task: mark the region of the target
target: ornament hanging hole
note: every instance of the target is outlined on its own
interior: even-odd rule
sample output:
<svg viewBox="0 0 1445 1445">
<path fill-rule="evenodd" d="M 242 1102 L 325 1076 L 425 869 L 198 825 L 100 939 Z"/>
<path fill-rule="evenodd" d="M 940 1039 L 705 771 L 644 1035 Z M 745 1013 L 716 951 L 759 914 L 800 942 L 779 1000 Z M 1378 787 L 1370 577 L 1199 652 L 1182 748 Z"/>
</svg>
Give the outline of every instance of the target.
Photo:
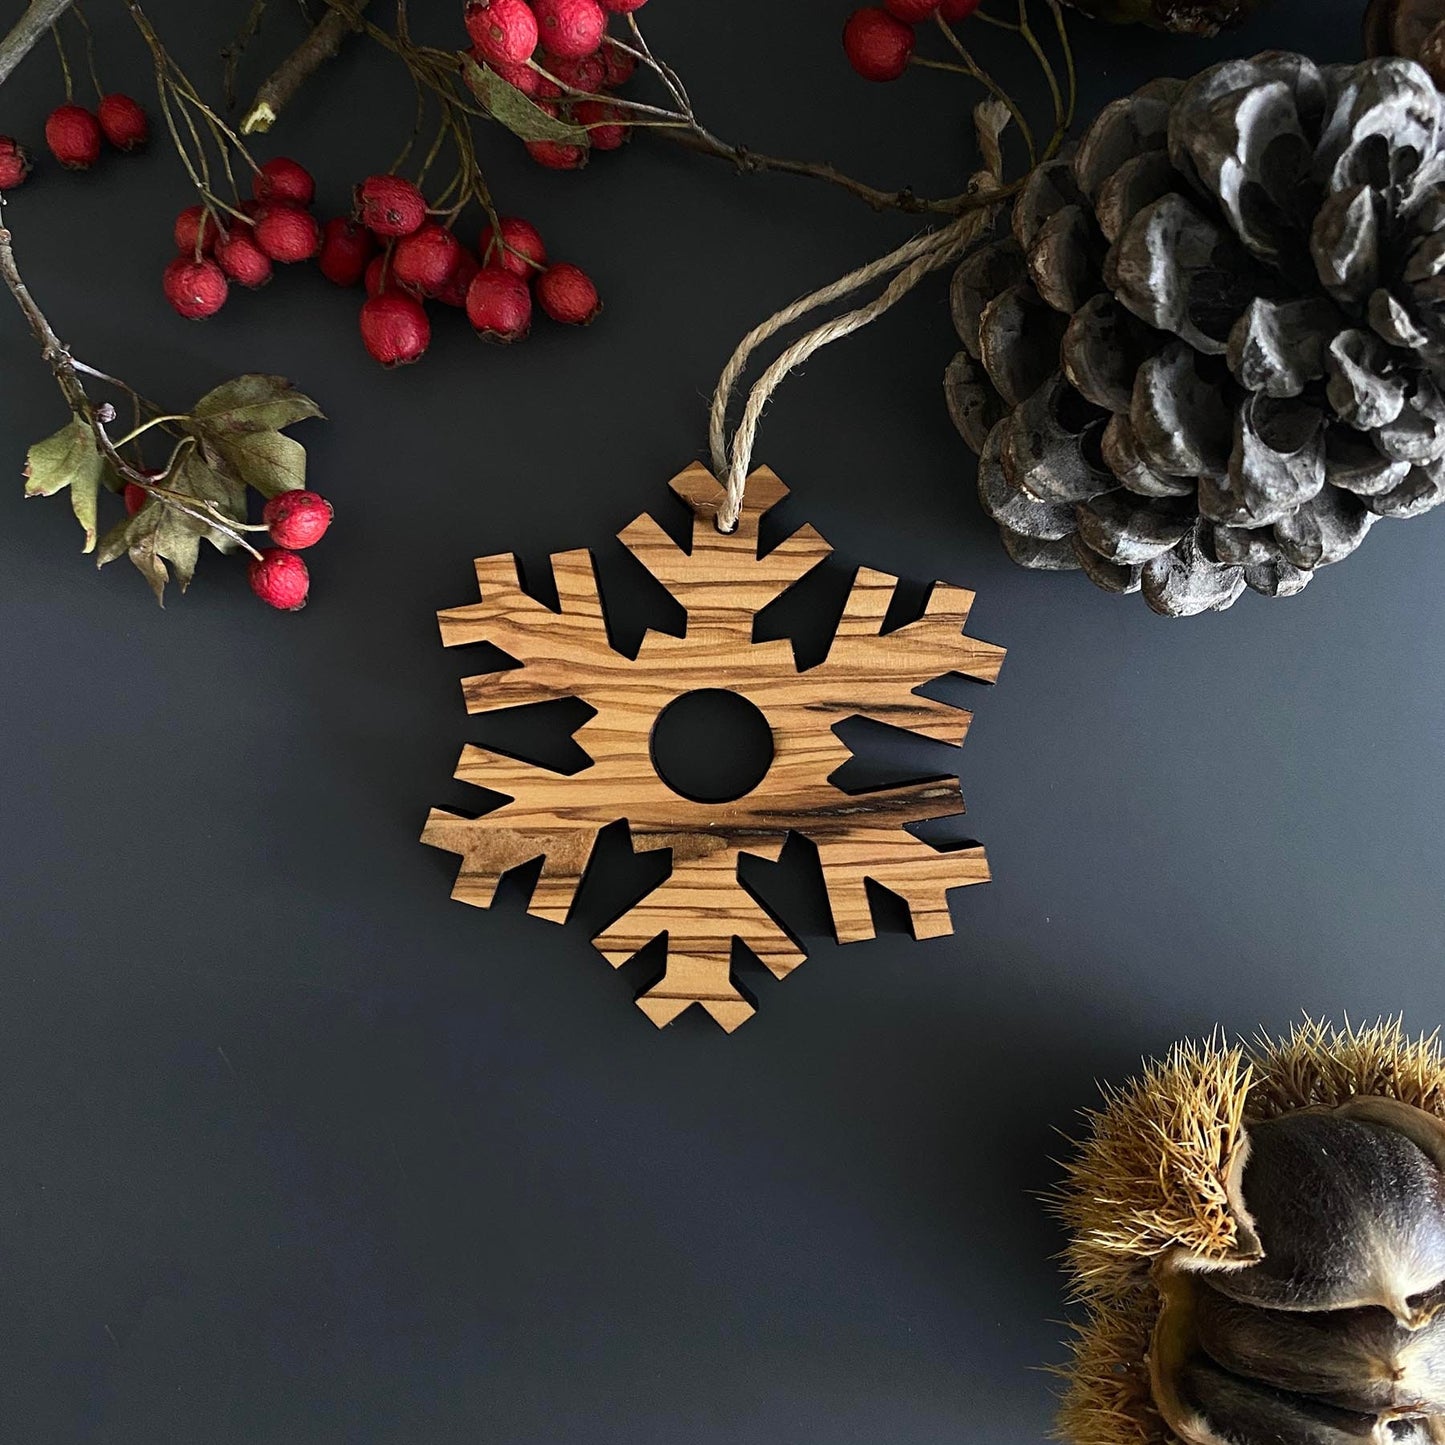
<svg viewBox="0 0 1445 1445">
<path fill-rule="evenodd" d="M 734 802 L 755 790 L 766 776 L 776 754 L 772 729 L 761 709 L 739 693 L 716 687 L 686 691 L 664 707 L 654 723 L 650 743 L 652 766 L 669 789 L 692 802 L 712 805 Z"/>
</svg>

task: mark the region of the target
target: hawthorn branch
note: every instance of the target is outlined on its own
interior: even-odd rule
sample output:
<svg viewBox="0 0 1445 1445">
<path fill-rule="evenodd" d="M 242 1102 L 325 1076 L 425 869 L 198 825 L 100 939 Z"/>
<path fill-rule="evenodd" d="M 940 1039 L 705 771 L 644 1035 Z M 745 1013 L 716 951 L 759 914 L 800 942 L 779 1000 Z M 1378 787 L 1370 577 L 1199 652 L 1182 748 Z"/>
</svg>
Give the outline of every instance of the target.
<svg viewBox="0 0 1445 1445">
<path fill-rule="evenodd" d="M 218 531 L 255 556 L 260 555 L 237 528 L 239 524 L 205 500 L 193 498 L 158 484 L 169 476 L 170 466 L 160 478 L 138 471 L 121 454 L 106 428 L 115 415 L 114 408 L 107 403 L 96 406 L 80 378 L 81 365 L 74 361 L 25 284 L 15 259 L 11 234 L 0 215 L 0 279 L 14 297 L 72 414 L 93 432 L 98 449 L 123 481 L 135 484 L 162 503 Z"/>
<path fill-rule="evenodd" d="M 70 8 L 75 0 L 31 0 L 30 5 L 0 43 L 0 83 L 4 82 L 48 29 Z"/>
<path fill-rule="evenodd" d="M 370 0 L 352 0 L 349 13 L 330 7 L 307 37 L 259 88 L 240 125 L 242 135 L 268 131 L 281 112 L 309 77 L 326 62 L 337 55 L 347 37 L 360 29 L 359 18 Z"/>
</svg>

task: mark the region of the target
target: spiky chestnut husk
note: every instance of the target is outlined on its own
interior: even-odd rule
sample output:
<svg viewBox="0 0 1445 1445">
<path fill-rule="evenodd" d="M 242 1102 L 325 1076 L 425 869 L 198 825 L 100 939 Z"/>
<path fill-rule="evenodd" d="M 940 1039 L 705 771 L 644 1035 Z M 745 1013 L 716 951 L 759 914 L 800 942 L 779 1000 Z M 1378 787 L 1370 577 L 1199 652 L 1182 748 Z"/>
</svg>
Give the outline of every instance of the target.
<svg viewBox="0 0 1445 1445">
<path fill-rule="evenodd" d="M 539 35 L 537 15 L 526 0 L 469 0 L 464 11 L 464 22 L 477 53 L 488 63 L 521 64 L 530 58 L 537 47 Z"/>
<path fill-rule="evenodd" d="M 371 355 L 384 366 L 393 367 L 415 363 L 428 348 L 431 334 L 430 323 L 424 308 L 418 300 L 399 291 L 387 290 L 367 300 L 361 308 L 360 327 L 364 344 Z"/>
<path fill-rule="evenodd" d="M 501 217 L 498 230 L 489 223 L 482 233 L 479 244 L 479 253 L 484 264 L 499 266 L 528 281 L 546 265 L 548 257 L 545 245 L 539 231 L 528 221 L 519 217 Z"/>
<path fill-rule="evenodd" d="M 97 117 L 84 107 L 70 103 L 55 108 L 47 119 L 45 127 L 46 142 L 56 160 L 68 169 L 83 170 L 94 165 L 101 153 L 102 131 Z"/>
<path fill-rule="evenodd" d="M 315 196 L 315 183 L 310 171 L 293 159 L 284 156 L 268 159 L 252 177 L 252 190 L 254 198 L 261 202 L 285 202 L 305 208 L 311 205 Z"/>
<path fill-rule="evenodd" d="M 533 0 L 533 9 L 536 15 L 540 44 L 551 53 L 564 59 L 575 60 L 595 54 L 601 46 L 606 32 L 606 15 L 596 0 Z"/>
<path fill-rule="evenodd" d="M 207 258 L 196 259 L 190 255 L 181 255 L 168 264 L 163 275 L 163 289 L 167 299 L 180 316 L 197 321 L 209 317 L 221 309 L 228 297 L 228 282 L 224 273 L 214 260 Z"/>
<path fill-rule="evenodd" d="M 1107 1092 L 1055 1203 L 1071 1234 L 1066 1259 L 1073 1293 L 1089 1310 L 1072 1344 L 1059 1434 L 1078 1445 L 1200 1445 L 1205 1442 L 1362 1441 L 1374 1430 L 1404 1445 L 1425 1445 L 1421 1419 L 1445 1406 L 1445 1291 L 1445 1207 L 1440 1166 L 1445 1154 L 1445 1060 L 1436 1037 L 1409 1039 L 1398 1020 L 1335 1030 L 1307 1022 L 1282 1041 L 1263 1037 L 1249 1048 L 1183 1044 L 1123 1088 Z"/>
<path fill-rule="evenodd" d="M 332 505 L 318 493 L 298 489 L 283 492 L 269 499 L 262 510 L 262 521 L 268 529 L 271 539 L 279 546 L 295 551 L 314 546 L 326 533 L 335 515 Z"/>
<path fill-rule="evenodd" d="M 27 149 L 11 137 L 0 135 L 0 191 L 12 190 L 24 183 L 32 168 L 32 159 Z"/>
<path fill-rule="evenodd" d="M 357 217 L 376 235 L 390 238 L 405 236 L 417 230 L 426 222 L 426 200 L 417 187 L 402 178 L 390 174 L 369 176 L 357 188 L 355 197 Z"/>
<path fill-rule="evenodd" d="M 275 262 L 293 264 L 310 259 L 317 254 L 321 243 L 320 227 L 312 215 L 298 206 L 287 203 L 264 203 L 253 229 L 255 245 Z"/>
<path fill-rule="evenodd" d="M 1230 606 L 1247 587 L 1268 596 L 1290 596 L 1357 546 L 1378 517 L 1412 517 L 1445 498 L 1445 103 L 1420 67 L 1399 59 L 1321 70 L 1303 56 L 1275 52 L 1210 68 L 1187 83 L 1160 79 L 1104 109 L 1073 154 L 1037 168 L 1012 206 L 1012 235 L 973 251 L 954 276 L 953 313 L 964 345 L 944 382 L 954 422 L 979 455 L 979 497 L 1015 562 L 1040 569 L 1080 568 L 1103 590 L 1142 593 L 1152 609 L 1175 617 Z"/>
<path fill-rule="evenodd" d="M 102 98 L 97 109 L 97 119 L 107 141 L 117 150 L 128 153 L 144 147 L 148 143 L 150 136 L 148 116 L 143 107 L 131 97 L 122 93 L 112 93 Z"/>
<path fill-rule="evenodd" d="M 452 232 L 438 223 L 431 222 L 397 242 L 392 257 L 392 268 L 398 284 L 432 297 L 445 286 L 457 263 L 462 247 Z"/>
<path fill-rule="evenodd" d="M 273 277 L 272 259 L 258 245 L 247 227 L 238 224 L 227 234 L 216 241 L 212 254 L 214 259 L 228 279 L 250 289 L 256 289 L 268 283 Z"/>
<path fill-rule="evenodd" d="M 328 221 L 323 228 L 321 242 L 317 257 L 318 266 L 324 276 L 334 284 L 345 287 L 354 286 L 362 281 L 376 249 L 376 242 L 372 232 L 358 221 L 342 216 Z"/>
<path fill-rule="evenodd" d="M 525 338 L 531 329 L 532 297 L 525 281 L 511 271 L 495 265 L 481 267 L 471 282 L 466 299 L 466 308 L 469 321 L 481 339 L 502 343 L 511 343 Z"/>
<path fill-rule="evenodd" d="M 309 574 L 305 561 L 293 552 L 281 547 L 263 549 L 248 565 L 248 580 L 252 591 L 261 601 L 278 610 L 296 611 L 305 606 L 309 592 Z"/>
<path fill-rule="evenodd" d="M 582 269 L 570 263 L 559 263 L 548 268 L 536 279 L 536 292 L 538 304 L 549 318 L 559 323 L 582 326 L 588 325 L 600 314 L 602 307 L 595 284 Z"/>
<path fill-rule="evenodd" d="M 885 82 L 898 79 L 907 67 L 914 45 L 914 31 L 881 7 L 865 7 L 854 11 L 847 19 L 843 32 L 843 47 L 849 63 L 858 75 L 870 81 Z"/>
</svg>

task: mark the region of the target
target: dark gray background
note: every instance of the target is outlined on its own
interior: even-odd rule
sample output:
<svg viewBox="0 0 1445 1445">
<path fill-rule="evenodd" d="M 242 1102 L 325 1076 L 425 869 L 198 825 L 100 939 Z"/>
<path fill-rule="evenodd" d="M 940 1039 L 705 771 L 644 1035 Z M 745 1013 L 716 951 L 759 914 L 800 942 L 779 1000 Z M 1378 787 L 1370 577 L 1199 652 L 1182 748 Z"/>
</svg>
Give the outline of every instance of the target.
<svg viewBox="0 0 1445 1445">
<path fill-rule="evenodd" d="M 80 355 L 177 404 L 238 370 L 282 370 L 319 398 L 332 420 L 305 425 L 315 484 L 337 502 L 338 524 L 313 561 L 315 602 L 294 618 L 253 603 L 238 565 L 207 554 L 192 594 L 159 611 L 127 563 L 94 573 L 63 501 L 21 504 L 21 452 L 64 416 L 15 314 L 2 311 L 0 673 L 6 767 L 0 1037 L 0 1435 L 24 1442 L 601 1445 L 931 1445 L 1042 1440 L 1063 1333 L 1055 1231 L 1038 1202 L 1078 1108 L 1178 1035 L 1284 1027 L 1302 1011 L 1439 1021 L 1445 645 L 1439 559 L 1445 516 L 1379 526 L 1360 553 L 1290 602 L 1245 597 L 1231 613 L 1172 624 L 1083 583 L 1013 569 L 972 497 L 973 467 L 942 410 L 939 374 L 954 349 L 940 280 L 786 384 L 758 449 L 845 558 L 978 589 L 973 631 L 1011 649 L 960 759 L 972 833 L 987 844 L 997 881 L 955 896 L 956 937 L 916 946 L 900 931 L 838 951 L 807 878 L 794 891 L 812 959 L 784 985 L 749 974 L 761 1012 L 731 1039 L 700 1019 L 657 1034 L 582 935 L 526 918 L 516 892 L 490 915 L 448 901 L 455 860 L 415 843 L 428 805 L 466 801 L 450 773 L 469 722 L 431 614 L 470 595 L 473 554 L 597 545 L 646 507 L 704 443 L 705 397 L 736 338 L 782 303 L 893 245 L 914 227 L 805 180 L 754 178 L 645 142 L 574 177 L 537 173 L 498 135 L 485 150 L 500 199 L 598 276 L 609 310 L 585 335 L 544 326 L 520 349 L 486 351 L 449 315 L 422 366 L 386 375 L 362 354 L 353 296 L 297 271 L 200 327 L 171 316 L 157 292 L 183 178 L 165 146 L 74 179 L 45 168 L 7 210 L 32 285 Z M 937 193 L 970 164 L 966 87 L 925 73 L 870 89 L 847 71 L 836 39 L 847 3 L 654 3 L 643 16 L 720 134 Z M 289 116 L 263 153 L 295 153 L 320 171 L 324 210 L 340 208 L 355 177 L 387 164 L 410 120 L 407 83 L 389 60 L 359 50 Z M 1282 0 L 1244 32 L 1210 46 L 1075 25 L 1088 112 L 1143 79 L 1276 44 L 1353 57 L 1358 5 Z M 204 79 L 242 7 L 154 1 L 154 18 Z M 40 51 L 0 97 L 0 128 L 35 139 L 55 93 L 53 57 Z M 91 6 L 112 77 L 144 95 L 145 59 L 115 7 Z M 450 3 L 417 22 L 444 42 L 456 32 Z M 267 54 L 293 22 L 279 4 Z"/>
</svg>

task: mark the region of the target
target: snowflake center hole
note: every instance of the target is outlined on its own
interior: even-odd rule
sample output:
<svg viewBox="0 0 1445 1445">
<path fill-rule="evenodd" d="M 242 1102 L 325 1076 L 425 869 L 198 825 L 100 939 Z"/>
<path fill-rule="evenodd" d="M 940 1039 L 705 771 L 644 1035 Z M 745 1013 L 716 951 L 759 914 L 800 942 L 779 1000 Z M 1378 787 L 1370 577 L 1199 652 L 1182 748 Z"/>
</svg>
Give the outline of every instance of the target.
<svg viewBox="0 0 1445 1445">
<path fill-rule="evenodd" d="M 652 762 L 662 782 L 682 797 L 698 803 L 727 803 L 741 798 L 761 784 L 774 758 L 773 732 L 761 710 L 746 698 L 724 689 L 709 688 L 690 691 L 677 697 L 660 712 L 652 730 L 651 743 Z"/>
</svg>

